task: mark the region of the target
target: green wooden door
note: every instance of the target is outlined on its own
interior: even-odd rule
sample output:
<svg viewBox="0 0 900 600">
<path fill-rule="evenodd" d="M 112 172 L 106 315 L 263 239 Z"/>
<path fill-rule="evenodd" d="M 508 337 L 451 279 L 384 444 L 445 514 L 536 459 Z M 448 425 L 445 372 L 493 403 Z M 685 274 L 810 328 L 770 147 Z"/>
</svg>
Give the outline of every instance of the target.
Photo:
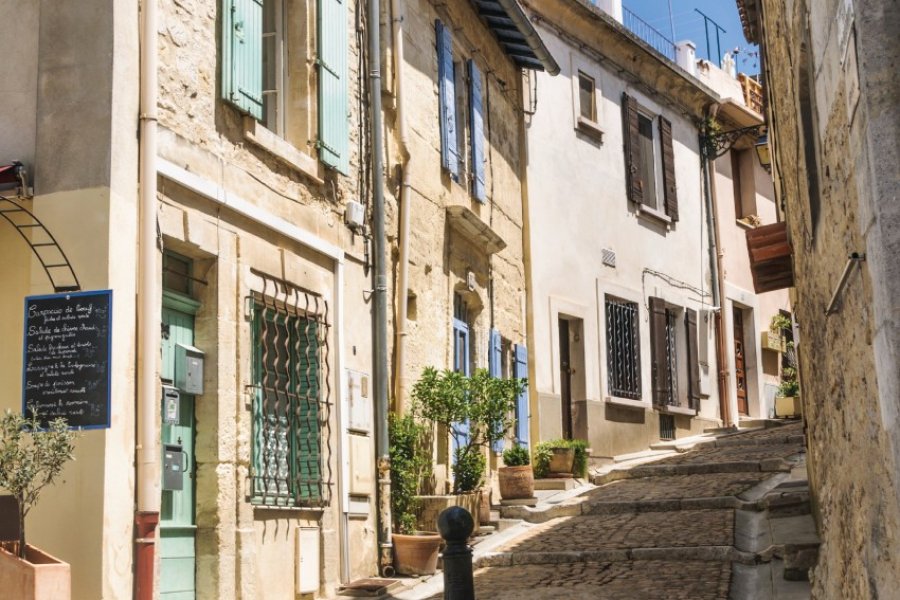
<svg viewBox="0 0 900 600">
<path fill-rule="evenodd" d="M 195 521 L 194 396 L 181 393 L 178 420 L 174 423 L 161 423 L 163 451 L 168 444 L 180 445 L 184 452 L 182 490 L 163 490 L 160 520 L 160 599 L 165 600 L 195 600 Z M 163 335 L 161 377 L 174 382 L 175 374 L 175 344 L 193 345 L 194 327 L 194 315 L 172 309 L 164 305 L 162 313 L 163 324 L 168 327 L 168 336 Z"/>
</svg>

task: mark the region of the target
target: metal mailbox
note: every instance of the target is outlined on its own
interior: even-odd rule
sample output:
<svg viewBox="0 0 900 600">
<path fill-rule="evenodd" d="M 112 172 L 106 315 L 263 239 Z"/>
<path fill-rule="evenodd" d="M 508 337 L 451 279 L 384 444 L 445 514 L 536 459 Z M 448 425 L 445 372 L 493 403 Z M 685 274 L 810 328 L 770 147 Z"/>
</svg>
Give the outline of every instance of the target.
<svg viewBox="0 0 900 600">
<path fill-rule="evenodd" d="M 183 490 L 183 475 L 185 468 L 185 454 L 181 445 L 175 444 L 164 444 L 163 467 L 163 489 L 179 491 Z"/>
<path fill-rule="evenodd" d="M 175 344 L 175 386 L 183 393 L 193 395 L 203 394 L 203 379 L 204 353 L 195 347 L 183 344 Z"/>
</svg>

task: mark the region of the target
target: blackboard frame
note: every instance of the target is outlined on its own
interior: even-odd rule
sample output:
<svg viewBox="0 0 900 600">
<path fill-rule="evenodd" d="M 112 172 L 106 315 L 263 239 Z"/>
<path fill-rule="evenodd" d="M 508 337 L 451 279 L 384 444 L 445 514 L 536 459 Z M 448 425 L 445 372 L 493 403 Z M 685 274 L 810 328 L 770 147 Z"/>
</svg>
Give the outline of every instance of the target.
<svg viewBox="0 0 900 600">
<path fill-rule="evenodd" d="M 106 290 L 97 290 L 26 296 L 24 300 L 23 347 L 22 382 L 22 415 L 28 415 L 27 398 L 27 370 L 28 358 L 29 303 L 43 300 L 83 298 L 88 297 L 106 297 L 107 309 L 106 325 L 107 329 L 106 360 L 107 364 L 105 388 L 106 402 L 106 422 L 87 425 L 69 426 L 69 429 L 84 430 L 106 429 L 111 428 L 111 400 L 112 362 L 112 326 L 113 296 L 111 288 Z"/>
</svg>

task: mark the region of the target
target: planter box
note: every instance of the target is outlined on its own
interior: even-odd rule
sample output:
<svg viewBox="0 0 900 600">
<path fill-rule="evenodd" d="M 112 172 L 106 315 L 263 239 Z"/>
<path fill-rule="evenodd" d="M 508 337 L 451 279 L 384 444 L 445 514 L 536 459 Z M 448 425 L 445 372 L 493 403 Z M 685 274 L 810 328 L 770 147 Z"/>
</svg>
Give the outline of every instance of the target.
<svg viewBox="0 0 900 600">
<path fill-rule="evenodd" d="M 802 415 L 802 405 L 800 396 L 794 396 L 790 397 L 775 397 L 775 413 L 776 417 L 790 417 Z"/>
<path fill-rule="evenodd" d="M 778 352 L 786 352 L 786 341 L 783 336 L 775 334 L 770 331 L 763 331 L 761 334 L 761 348 Z"/>
<path fill-rule="evenodd" d="M 0 593 L 5 597 L 27 600 L 71 600 L 71 588 L 70 565 L 32 546 L 27 545 L 25 561 L 0 546 Z"/>
<path fill-rule="evenodd" d="M 474 521 L 478 523 L 481 499 L 481 492 L 474 492 L 465 494 L 453 495 L 425 496 L 416 496 L 418 507 L 416 513 L 418 529 L 424 531 L 438 531 L 437 520 L 439 515 L 443 510 L 452 506 L 459 506 L 466 509 L 472 516 Z"/>
<path fill-rule="evenodd" d="M 397 573 L 404 575 L 418 576 L 435 574 L 439 553 L 442 542 L 440 535 L 433 533 L 420 532 L 416 534 L 392 534 L 392 541 L 394 548 L 394 562 Z"/>
</svg>

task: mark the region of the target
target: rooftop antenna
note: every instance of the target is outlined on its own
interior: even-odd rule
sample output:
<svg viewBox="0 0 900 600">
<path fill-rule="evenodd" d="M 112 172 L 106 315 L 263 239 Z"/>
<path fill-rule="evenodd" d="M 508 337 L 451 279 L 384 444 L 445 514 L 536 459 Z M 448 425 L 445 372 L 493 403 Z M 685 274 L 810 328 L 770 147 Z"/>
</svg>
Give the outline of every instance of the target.
<svg viewBox="0 0 900 600">
<path fill-rule="evenodd" d="M 704 18 L 704 22 L 706 38 L 707 54 L 708 59 L 711 59 L 710 44 L 710 36 L 709 29 L 710 23 L 715 28 L 717 55 L 717 63 L 720 69 L 722 66 L 722 55 L 720 41 L 720 33 L 727 33 L 725 29 L 718 25 L 718 23 L 698 9 L 693 9 Z"/>
<path fill-rule="evenodd" d="M 673 42 L 676 42 L 677 40 L 675 33 L 675 28 L 673 16 L 672 5 L 672 0 L 668 0 L 668 4 L 669 16 L 671 32 L 671 38 Z"/>
</svg>

